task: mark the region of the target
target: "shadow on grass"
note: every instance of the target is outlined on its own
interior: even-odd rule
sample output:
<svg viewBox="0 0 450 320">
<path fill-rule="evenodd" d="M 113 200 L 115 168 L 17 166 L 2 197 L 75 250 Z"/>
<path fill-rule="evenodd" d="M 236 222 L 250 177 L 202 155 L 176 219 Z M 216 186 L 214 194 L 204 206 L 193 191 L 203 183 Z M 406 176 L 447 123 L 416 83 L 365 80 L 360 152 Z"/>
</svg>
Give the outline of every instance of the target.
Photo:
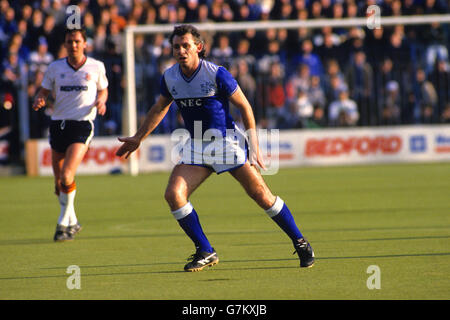
<svg viewBox="0 0 450 320">
<path fill-rule="evenodd" d="M 134 234 L 103 236 L 81 236 L 75 240 L 77 241 L 106 240 L 115 240 L 141 238 L 156 238 L 179 237 L 185 237 L 184 233 L 180 232 L 178 233 L 156 234 Z M 350 242 L 375 241 L 387 241 L 406 240 L 441 239 L 446 239 L 450 238 L 450 235 L 439 235 L 437 236 L 425 236 L 403 237 L 377 238 L 353 239 L 339 239 L 339 241 Z M 63 243 L 55 243 L 52 239 L 46 238 L 48 239 L 24 239 L 4 240 L 0 240 L 0 246 L 21 245 L 60 244 L 71 243 L 76 241 L 67 241 Z M 399 229 L 418 229 L 441 228 L 448 228 L 440 226 L 440 227 L 432 226 L 434 227 L 416 227 L 404 228 L 400 227 L 396 228 L 389 228 L 345 229 L 313 230 L 309 230 L 309 233 L 316 232 L 359 231 L 377 231 Z M 208 232 L 209 235 L 241 235 L 242 233 L 251 234 L 263 234 L 278 233 L 281 231 L 275 230 L 269 231 L 243 231 L 221 232 Z M 255 242 L 250 243 L 230 244 L 232 246 L 252 246 L 267 245 L 267 243 Z M 315 240 L 314 243 L 332 242 L 337 240 L 335 238 L 330 240 Z M 289 242 L 272 242 L 270 244 L 284 244 Z"/>
<path fill-rule="evenodd" d="M 299 265 L 279 266 L 262 266 L 258 267 L 254 266 L 230 266 L 231 264 L 248 263 L 274 262 L 287 261 L 294 261 L 298 259 L 294 258 L 279 258 L 277 259 L 261 259 L 229 260 L 221 261 L 219 267 L 206 269 L 202 272 L 244 271 L 265 270 L 299 269 Z M 393 258 L 425 257 L 438 256 L 449 256 L 450 252 L 445 252 L 441 253 L 405 254 L 376 255 L 321 257 L 316 258 L 317 261 L 335 260 L 358 259 Z M 82 277 L 107 276 L 137 275 L 154 274 L 187 274 L 182 270 L 157 270 L 153 271 L 118 272 L 98 273 L 82 273 Z M 91 265 L 79 266 L 81 270 L 103 268 L 140 267 L 150 267 L 166 265 L 178 265 L 182 267 L 183 262 L 155 262 L 157 263 L 137 264 L 98 265 Z M 35 279 L 58 278 L 67 278 L 68 274 L 64 273 L 56 275 L 28 276 L 6 277 L 0 277 L 0 281 L 5 280 L 20 280 Z M 46 267 L 40 269 L 49 270 L 64 270 L 68 267 L 57 266 L 53 267 Z M 209 281 L 220 280 L 225 281 L 230 279 L 214 279 Z M 201 279 L 201 281 L 208 281 L 210 280 Z"/>
</svg>

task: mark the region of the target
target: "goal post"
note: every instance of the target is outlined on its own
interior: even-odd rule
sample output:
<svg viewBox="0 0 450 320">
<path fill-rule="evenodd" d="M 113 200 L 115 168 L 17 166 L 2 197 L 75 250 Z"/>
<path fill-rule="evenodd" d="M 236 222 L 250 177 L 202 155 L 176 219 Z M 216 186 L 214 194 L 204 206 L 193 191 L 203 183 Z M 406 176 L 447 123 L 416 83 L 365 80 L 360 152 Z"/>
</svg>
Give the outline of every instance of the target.
<svg viewBox="0 0 450 320">
<path fill-rule="evenodd" d="M 125 66 L 125 101 L 122 114 L 123 118 L 123 135 L 130 136 L 135 134 L 137 127 L 136 94 L 135 75 L 135 61 L 134 36 L 140 34 L 171 33 L 176 24 L 168 24 L 166 25 L 139 25 L 127 26 L 125 29 L 125 49 L 123 55 Z M 368 18 L 363 17 L 361 18 L 327 19 L 295 20 L 270 21 L 234 22 L 212 23 L 191 23 L 200 31 L 209 31 L 213 32 L 222 31 L 234 32 L 252 29 L 256 31 L 270 29 L 296 29 L 301 28 L 316 29 L 326 26 L 335 28 L 368 27 Z M 379 22 L 381 26 L 406 25 L 416 25 L 436 23 L 446 24 L 450 22 L 450 14 L 434 14 L 430 15 L 397 16 L 383 17 L 381 15 Z M 137 154 L 133 153 L 130 157 L 129 164 L 129 174 L 136 176 L 139 172 L 139 165 Z"/>
</svg>

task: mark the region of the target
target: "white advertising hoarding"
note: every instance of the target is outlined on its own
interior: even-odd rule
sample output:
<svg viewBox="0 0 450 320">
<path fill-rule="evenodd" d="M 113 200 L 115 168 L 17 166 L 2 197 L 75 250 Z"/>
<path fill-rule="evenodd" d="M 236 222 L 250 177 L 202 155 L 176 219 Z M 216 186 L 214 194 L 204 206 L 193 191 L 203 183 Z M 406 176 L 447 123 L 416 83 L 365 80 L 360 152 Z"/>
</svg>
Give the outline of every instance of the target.
<svg viewBox="0 0 450 320">
<path fill-rule="evenodd" d="M 366 128 L 353 128 L 309 130 L 288 130 L 279 132 L 278 147 L 278 158 L 277 163 L 280 168 L 299 166 L 364 164 L 379 163 L 412 162 L 450 161 L 450 125 L 437 125 L 435 126 L 410 126 Z M 95 137 L 92 141 L 88 153 L 78 169 L 78 174 L 103 174 L 123 172 L 127 172 L 128 168 L 127 161 L 114 156 L 121 143 L 114 137 Z M 172 150 L 177 142 L 172 140 L 170 135 L 156 135 L 147 137 L 142 143 L 138 153 L 139 165 L 139 172 L 170 171 L 175 164 L 176 160 Z M 37 175 L 52 175 L 51 150 L 47 139 L 37 140 L 36 155 L 31 156 L 27 155 L 33 161 L 37 161 Z M 264 154 L 270 144 L 260 141 Z M 273 159 L 265 156 L 265 161 L 270 163 Z"/>
</svg>

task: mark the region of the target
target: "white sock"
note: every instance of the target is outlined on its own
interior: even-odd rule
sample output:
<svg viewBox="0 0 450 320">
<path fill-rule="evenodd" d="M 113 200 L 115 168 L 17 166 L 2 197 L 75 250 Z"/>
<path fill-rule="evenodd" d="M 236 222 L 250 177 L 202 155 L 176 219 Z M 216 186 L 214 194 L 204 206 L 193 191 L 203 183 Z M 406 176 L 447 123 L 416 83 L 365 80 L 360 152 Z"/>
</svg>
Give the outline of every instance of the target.
<svg viewBox="0 0 450 320">
<path fill-rule="evenodd" d="M 60 225 L 65 226 L 73 225 L 77 223 L 77 219 L 75 214 L 74 205 L 74 200 L 76 192 L 76 189 L 68 193 L 60 192 L 59 196 L 60 208 L 61 206 L 60 215 L 58 221 L 59 226 Z"/>
</svg>

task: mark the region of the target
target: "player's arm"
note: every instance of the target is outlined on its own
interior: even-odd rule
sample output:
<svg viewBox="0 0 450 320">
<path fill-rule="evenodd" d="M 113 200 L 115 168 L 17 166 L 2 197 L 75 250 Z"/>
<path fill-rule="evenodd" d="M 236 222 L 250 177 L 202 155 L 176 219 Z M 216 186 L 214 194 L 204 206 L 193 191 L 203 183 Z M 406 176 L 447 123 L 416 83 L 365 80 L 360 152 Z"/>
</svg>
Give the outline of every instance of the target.
<svg viewBox="0 0 450 320">
<path fill-rule="evenodd" d="M 259 149 L 259 145 L 257 136 L 256 131 L 256 123 L 252 108 L 250 104 L 242 91 L 239 86 L 238 86 L 234 93 L 229 98 L 230 102 L 238 108 L 241 114 L 244 125 L 247 131 L 249 141 L 250 151 L 250 164 L 254 165 L 256 162 L 262 169 L 266 169 Z"/>
<path fill-rule="evenodd" d="M 162 120 L 168 111 L 171 103 L 173 99 L 163 96 L 165 95 L 160 95 L 156 103 L 151 107 L 146 116 L 144 121 L 137 131 L 135 135 L 130 137 L 118 138 L 119 141 L 123 142 L 122 146 L 117 150 L 116 155 L 120 157 L 125 155 L 125 158 L 128 158 L 130 154 L 139 148 L 140 144 L 157 126 Z"/>
<path fill-rule="evenodd" d="M 106 87 L 105 89 L 99 90 L 97 92 L 97 97 L 95 102 L 94 105 L 97 109 L 98 114 L 103 116 L 106 112 L 106 103 L 108 96 L 108 91 Z"/>
<path fill-rule="evenodd" d="M 48 97 L 51 91 L 45 88 L 41 87 L 35 97 L 32 107 L 35 111 L 37 111 L 41 108 L 45 106 L 47 97 Z"/>
</svg>

